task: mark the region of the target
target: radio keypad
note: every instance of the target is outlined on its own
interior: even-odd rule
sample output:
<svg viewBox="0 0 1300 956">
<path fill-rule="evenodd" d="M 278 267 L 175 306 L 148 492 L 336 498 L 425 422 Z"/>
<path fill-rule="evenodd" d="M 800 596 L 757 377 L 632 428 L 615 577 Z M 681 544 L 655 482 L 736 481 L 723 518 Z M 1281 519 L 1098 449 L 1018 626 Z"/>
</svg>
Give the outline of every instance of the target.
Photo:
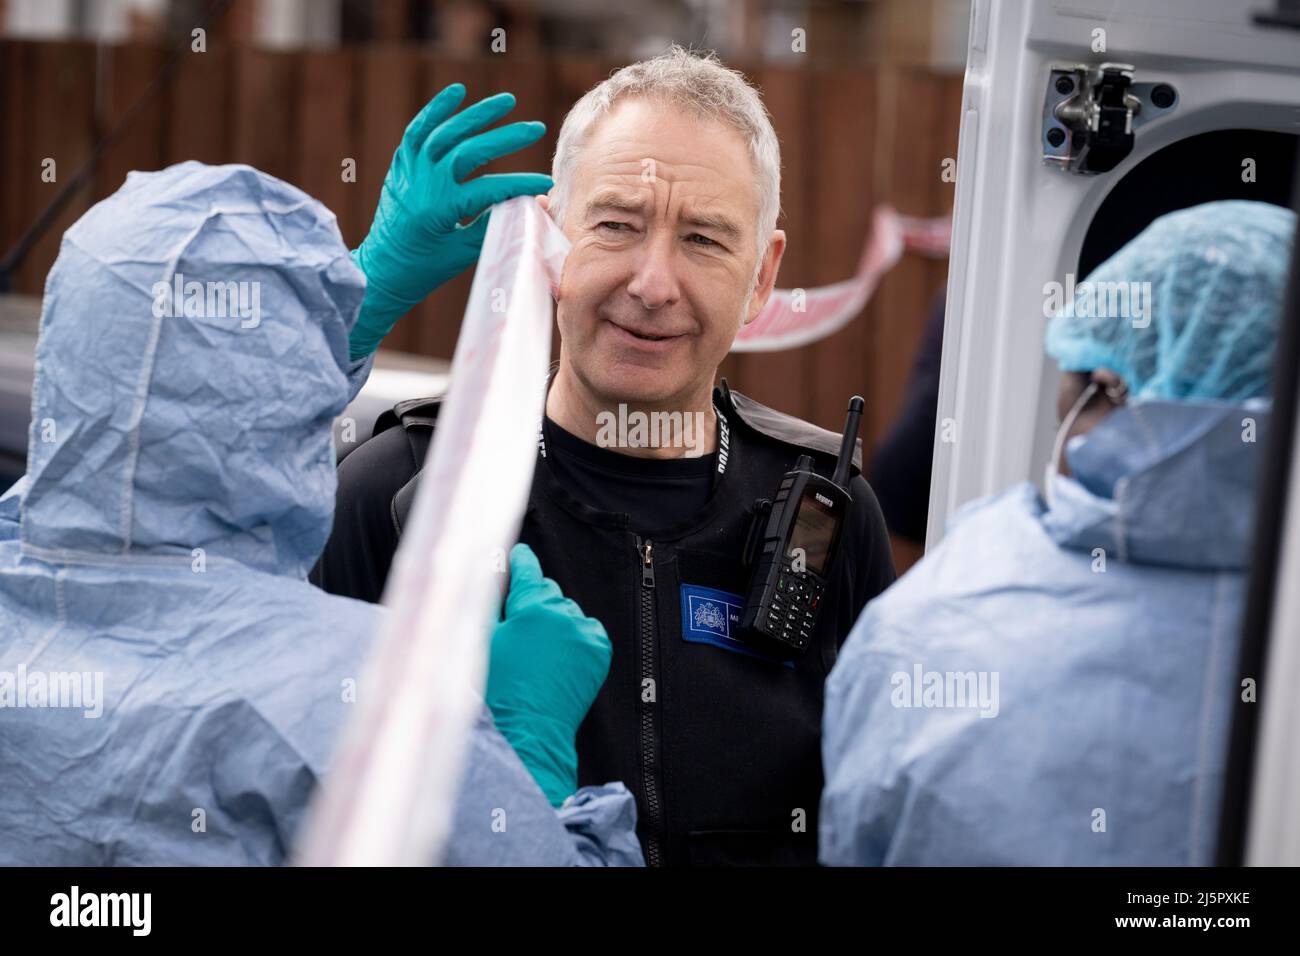
<svg viewBox="0 0 1300 956">
<path fill-rule="evenodd" d="M 786 566 L 778 576 L 777 585 L 770 604 L 767 617 L 768 631 L 785 642 L 802 648 L 811 640 L 816 618 L 816 613 L 823 591 L 822 585 L 805 572 L 795 572 L 791 566 Z"/>
</svg>

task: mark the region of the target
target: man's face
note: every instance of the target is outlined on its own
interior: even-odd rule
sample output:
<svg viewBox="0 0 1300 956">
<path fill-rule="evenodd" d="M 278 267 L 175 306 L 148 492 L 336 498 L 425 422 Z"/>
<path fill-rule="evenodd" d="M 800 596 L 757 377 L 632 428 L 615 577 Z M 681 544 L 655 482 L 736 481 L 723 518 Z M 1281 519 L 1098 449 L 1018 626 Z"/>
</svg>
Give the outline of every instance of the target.
<svg viewBox="0 0 1300 956">
<path fill-rule="evenodd" d="M 568 189 L 563 228 L 572 244 L 557 297 L 563 359 L 591 393 L 607 402 L 673 404 L 711 388 L 716 368 L 730 349 L 740 324 L 755 317 L 769 297 L 784 246 L 784 234 L 775 231 L 756 284 L 758 192 L 754 167 L 742 136 L 724 124 L 695 118 L 668 104 L 636 98 L 622 101 L 595 124 L 579 154 Z"/>
</svg>

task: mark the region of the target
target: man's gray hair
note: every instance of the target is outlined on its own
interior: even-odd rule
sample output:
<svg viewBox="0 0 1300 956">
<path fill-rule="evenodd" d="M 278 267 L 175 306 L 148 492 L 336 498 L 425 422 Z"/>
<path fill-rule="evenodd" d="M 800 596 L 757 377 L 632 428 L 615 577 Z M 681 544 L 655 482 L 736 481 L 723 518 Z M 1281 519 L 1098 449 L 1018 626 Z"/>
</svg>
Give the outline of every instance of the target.
<svg viewBox="0 0 1300 956">
<path fill-rule="evenodd" d="M 623 67 L 586 93 L 569 111 L 559 133 L 551 174 L 556 185 L 550 209 L 556 221 L 562 223 L 577 156 L 593 125 L 621 99 L 636 97 L 662 100 L 687 110 L 701 118 L 719 121 L 738 131 L 745 140 L 755 169 L 759 203 L 758 226 L 758 254 L 761 258 L 777 222 L 780 208 L 780 148 L 770 117 L 758 93 L 739 71 L 726 68 L 712 52 L 694 52 L 675 44 L 659 56 Z"/>
</svg>

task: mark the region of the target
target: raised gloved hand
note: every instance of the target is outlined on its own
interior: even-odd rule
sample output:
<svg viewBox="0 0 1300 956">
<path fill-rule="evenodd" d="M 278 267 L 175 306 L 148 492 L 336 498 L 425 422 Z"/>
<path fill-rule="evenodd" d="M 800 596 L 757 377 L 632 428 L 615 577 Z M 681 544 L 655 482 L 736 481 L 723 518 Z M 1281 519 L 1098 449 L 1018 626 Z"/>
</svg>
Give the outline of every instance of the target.
<svg viewBox="0 0 1300 956">
<path fill-rule="evenodd" d="M 550 176 L 531 173 L 491 174 L 464 181 L 475 170 L 489 162 L 534 143 L 546 132 L 541 122 L 515 122 L 483 133 L 478 132 L 508 114 L 516 104 L 512 93 L 497 93 L 455 114 L 465 95 L 465 87 L 457 82 L 438 93 L 408 125 L 386 177 L 371 229 L 359 248 L 351 255 L 368 280 L 361 312 L 349 338 L 353 361 L 373 352 L 403 314 L 426 297 L 431 291 L 476 262 L 490 217 L 482 215 L 464 227 L 458 222 L 514 196 L 544 194 L 553 186 Z"/>
<path fill-rule="evenodd" d="M 486 700 L 499 731 L 511 745 L 553 806 L 559 807 L 577 788 L 576 734 L 608 673 L 613 650 L 603 626 L 562 594 L 556 582 L 543 576 L 537 557 L 527 545 L 517 543 L 510 553 L 510 588 L 506 598 L 504 620 L 497 625 L 491 641 Z"/>
</svg>

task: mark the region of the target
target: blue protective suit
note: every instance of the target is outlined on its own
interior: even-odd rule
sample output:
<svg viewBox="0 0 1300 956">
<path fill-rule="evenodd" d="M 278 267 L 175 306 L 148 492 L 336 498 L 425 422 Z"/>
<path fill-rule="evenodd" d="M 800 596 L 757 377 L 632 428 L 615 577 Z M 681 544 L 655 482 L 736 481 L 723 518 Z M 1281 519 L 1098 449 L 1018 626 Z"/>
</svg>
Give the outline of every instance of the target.
<svg viewBox="0 0 1300 956">
<path fill-rule="evenodd" d="M 1177 865 L 1211 863 L 1231 713 L 1241 699 L 1237 661 L 1245 563 L 1251 534 L 1255 473 L 1268 412 L 1262 404 L 1162 403 L 1128 403 L 1067 447 L 1072 477 L 1055 476 L 1050 508 L 1028 482 L 958 511 L 940 545 L 863 612 L 827 681 L 823 746 L 826 782 L 821 804 L 819 851 L 823 864 Z"/>
<path fill-rule="evenodd" d="M 47 283 L 39 342 L 28 472 L 0 504 L 0 864 L 276 864 L 285 860 L 313 788 L 328 762 L 382 610 L 362 602 L 326 595 L 305 581 L 330 532 L 336 482 L 330 424 L 363 382 L 369 362 L 349 362 L 348 337 L 365 289 L 329 211 L 297 189 L 245 166 L 210 167 L 190 162 L 153 174 L 136 174 L 68 230 Z M 483 709 L 473 736 L 446 859 L 449 864 L 639 864 L 632 796 L 620 785 L 582 790 L 557 814 Z"/>
</svg>

